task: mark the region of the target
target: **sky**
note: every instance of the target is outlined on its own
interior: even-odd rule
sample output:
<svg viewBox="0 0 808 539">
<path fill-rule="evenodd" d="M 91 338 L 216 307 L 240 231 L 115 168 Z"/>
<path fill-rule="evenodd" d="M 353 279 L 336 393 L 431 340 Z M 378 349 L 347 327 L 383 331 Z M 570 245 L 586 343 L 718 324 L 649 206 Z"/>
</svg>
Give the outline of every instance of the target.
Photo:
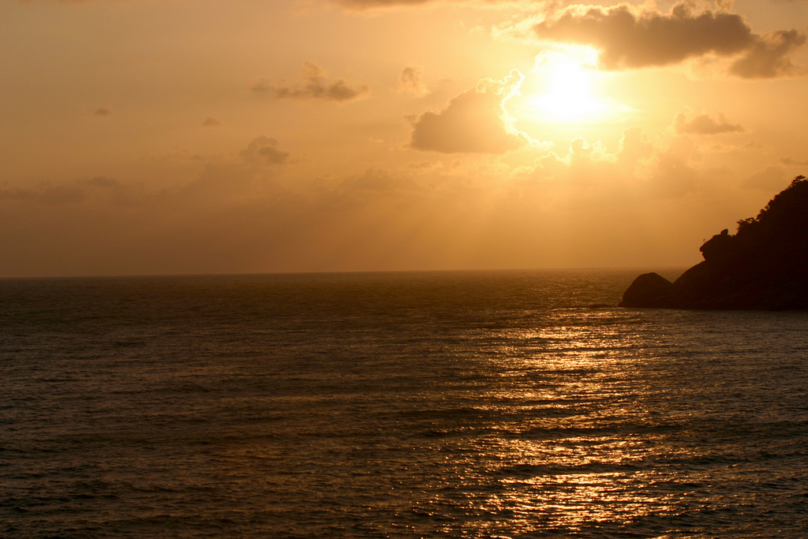
<svg viewBox="0 0 808 539">
<path fill-rule="evenodd" d="M 0 277 L 617 267 L 622 268 L 685 267 L 699 262 L 701 242 L 757 212 L 797 175 L 808 174 L 808 0 L 594 2 L 475 0 L 0 0 Z"/>
</svg>

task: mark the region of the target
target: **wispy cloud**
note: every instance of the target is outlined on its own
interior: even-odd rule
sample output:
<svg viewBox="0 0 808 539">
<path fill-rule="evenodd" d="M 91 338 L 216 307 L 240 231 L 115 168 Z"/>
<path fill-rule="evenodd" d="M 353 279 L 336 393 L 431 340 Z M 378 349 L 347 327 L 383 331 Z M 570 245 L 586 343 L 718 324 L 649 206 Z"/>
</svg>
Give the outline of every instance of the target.
<svg viewBox="0 0 808 539">
<path fill-rule="evenodd" d="M 674 127 L 677 133 L 681 134 L 704 135 L 711 135 L 727 133 L 736 133 L 745 131 L 742 125 L 736 124 L 732 124 L 727 121 L 723 114 L 720 114 L 715 118 L 707 114 L 702 114 L 695 116 L 692 120 L 688 121 L 684 113 L 680 113 L 676 118 L 674 122 Z"/>
<path fill-rule="evenodd" d="M 312 62 L 305 62 L 302 76 L 303 84 L 289 84 L 285 82 L 273 84 L 263 80 L 253 86 L 252 91 L 261 94 L 267 94 L 278 99 L 319 100 L 343 103 L 367 98 L 370 94 L 370 88 L 366 85 L 351 85 L 342 78 L 330 81 L 326 79 L 326 72 L 318 65 Z"/>
<path fill-rule="evenodd" d="M 278 165 L 285 163 L 289 157 L 289 153 L 278 150 L 279 143 L 276 139 L 263 136 L 261 136 L 254 139 L 245 150 L 241 151 L 240 155 L 246 163 L 257 166 Z"/>
<path fill-rule="evenodd" d="M 421 97 L 429 93 L 423 78 L 423 73 L 421 68 L 417 66 L 406 66 L 403 70 L 399 78 L 399 82 L 397 90 L 400 93 L 409 94 L 417 97 Z"/>
</svg>

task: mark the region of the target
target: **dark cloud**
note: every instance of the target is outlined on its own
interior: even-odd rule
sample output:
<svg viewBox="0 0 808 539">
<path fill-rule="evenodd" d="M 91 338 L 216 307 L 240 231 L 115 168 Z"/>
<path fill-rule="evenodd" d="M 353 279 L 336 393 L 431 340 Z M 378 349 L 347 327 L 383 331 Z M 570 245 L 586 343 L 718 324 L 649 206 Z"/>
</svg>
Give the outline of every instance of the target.
<svg viewBox="0 0 808 539">
<path fill-rule="evenodd" d="M 99 108 L 95 110 L 93 114 L 97 116 L 103 117 L 107 117 L 112 115 L 112 111 L 109 109 L 105 107 L 99 107 Z"/>
<path fill-rule="evenodd" d="M 794 65 L 788 57 L 791 52 L 805 44 L 806 40 L 806 35 L 795 30 L 768 33 L 755 37 L 755 42 L 745 54 L 731 65 L 730 73 L 743 78 L 755 79 L 772 78 L 783 76 L 801 75 L 805 74 L 806 70 Z"/>
<path fill-rule="evenodd" d="M 702 114 L 697 116 L 688 122 L 683 112 L 676 117 L 674 124 L 676 132 L 680 134 L 703 135 L 710 135 L 726 133 L 743 132 L 744 128 L 741 125 L 729 123 L 723 115 L 719 114 L 716 120 L 708 114 Z"/>
<path fill-rule="evenodd" d="M 426 112 L 415 120 L 410 146 L 417 149 L 449 153 L 503 153 L 523 146 L 530 141 L 528 136 L 516 130 L 504 107 L 504 102 L 517 93 L 524 77 L 519 71 L 514 70 L 502 81 L 487 79 L 480 81 L 477 87 L 453 98 L 445 109 L 439 112 Z"/>
<path fill-rule="evenodd" d="M 263 136 L 260 136 L 253 140 L 246 149 L 239 153 L 246 163 L 255 166 L 264 166 L 279 165 L 285 163 L 290 155 L 286 152 L 283 152 L 277 149 L 279 144 L 277 140 Z"/>
<path fill-rule="evenodd" d="M 365 85 L 352 87 L 343 79 L 328 81 L 324 69 L 312 62 L 305 62 L 303 76 L 304 81 L 302 85 L 289 85 L 284 82 L 274 85 L 262 80 L 252 88 L 253 92 L 268 94 L 279 99 L 321 100 L 341 103 L 367 98 L 370 94 L 370 89 Z"/>
<path fill-rule="evenodd" d="M 221 121 L 212 117 L 208 117 L 202 122 L 202 126 L 205 127 L 217 127 L 221 125 Z"/>
<path fill-rule="evenodd" d="M 613 70 L 672 65 L 689 59 L 713 55 L 729 58 L 740 56 L 730 67 L 730 73 L 743 78 L 768 78 L 793 74 L 797 71 L 786 55 L 805 42 L 805 35 L 796 31 L 776 32 L 768 34 L 755 34 L 742 16 L 728 11 L 729 5 L 720 1 L 716 10 L 698 8 L 696 2 L 686 1 L 675 4 L 668 14 L 654 9 L 642 9 L 629 4 L 622 4 L 610 7 L 574 5 L 560 10 L 533 27 L 536 36 L 544 40 L 593 46 L 600 50 L 599 64 L 602 69 Z"/>
</svg>

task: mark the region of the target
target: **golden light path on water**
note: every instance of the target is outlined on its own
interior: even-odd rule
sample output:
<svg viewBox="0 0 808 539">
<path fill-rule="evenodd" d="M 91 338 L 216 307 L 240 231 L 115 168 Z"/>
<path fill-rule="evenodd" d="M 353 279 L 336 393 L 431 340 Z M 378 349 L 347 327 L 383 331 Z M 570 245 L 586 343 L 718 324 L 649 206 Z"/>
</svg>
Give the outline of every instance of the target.
<svg viewBox="0 0 808 539">
<path fill-rule="evenodd" d="M 481 339 L 500 343 L 492 358 L 497 374 L 491 387 L 484 391 L 479 400 L 496 403 L 479 407 L 506 420 L 488 426 L 488 433 L 473 441 L 472 447 L 456 448 L 462 454 L 470 451 L 474 456 L 455 463 L 462 482 L 478 485 L 478 489 L 468 502 L 467 520 L 460 526 L 476 537 L 514 536 L 551 529 L 584 530 L 601 523 L 628 525 L 638 520 L 675 511 L 676 494 L 643 491 L 661 477 L 651 466 L 661 451 L 671 451 L 671 447 L 663 448 L 661 437 L 647 431 L 665 430 L 646 403 L 652 390 L 635 374 L 653 360 L 646 352 L 657 344 L 614 322 L 614 312 L 593 311 L 582 318 L 580 311 L 571 325 L 548 323 L 547 327 L 530 330 L 521 329 L 492 332 Z M 544 382 L 537 383 L 536 373 L 545 373 Z M 439 494 L 432 502 L 441 506 L 444 502 Z M 444 531 L 449 534 L 457 526 L 447 526 Z"/>
<path fill-rule="evenodd" d="M 635 275 L 622 272 L 547 272 L 149 278 L 14 282 L 4 288 L 7 324 L 0 325 L 0 349 L 8 366 L 4 380 L 14 407 L 0 407 L 0 429 L 9 466 L 0 467 L 0 521 L 36 536 L 60 537 L 67 528 L 77 536 L 142 537 L 170 536 L 407 538 L 578 537 L 760 537 L 775 529 L 778 537 L 801 539 L 808 528 L 808 407 L 808 317 L 803 313 L 698 312 L 609 308 Z"/>
</svg>

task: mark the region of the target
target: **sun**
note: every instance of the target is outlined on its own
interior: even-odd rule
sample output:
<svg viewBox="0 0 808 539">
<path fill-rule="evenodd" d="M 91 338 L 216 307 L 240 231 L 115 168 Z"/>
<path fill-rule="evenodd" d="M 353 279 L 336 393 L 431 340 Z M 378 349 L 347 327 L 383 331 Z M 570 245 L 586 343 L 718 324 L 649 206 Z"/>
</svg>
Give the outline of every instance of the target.
<svg viewBox="0 0 808 539">
<path fill-rule="evenodd" d="M 540 79 L 544 92 L 528 99 L 530 108 L 543 118 L 558 122 L 590 122 L 600 119 L 609 113 L 611 107 L 609 102 L 596 96 L 595 92 L 600 74 L 594 68 L 594 61 L 590 53 L 584 51 L 573 53 L 554 51 L 546 51 L 537 56 L 534 70 Z"/>
</svg>

